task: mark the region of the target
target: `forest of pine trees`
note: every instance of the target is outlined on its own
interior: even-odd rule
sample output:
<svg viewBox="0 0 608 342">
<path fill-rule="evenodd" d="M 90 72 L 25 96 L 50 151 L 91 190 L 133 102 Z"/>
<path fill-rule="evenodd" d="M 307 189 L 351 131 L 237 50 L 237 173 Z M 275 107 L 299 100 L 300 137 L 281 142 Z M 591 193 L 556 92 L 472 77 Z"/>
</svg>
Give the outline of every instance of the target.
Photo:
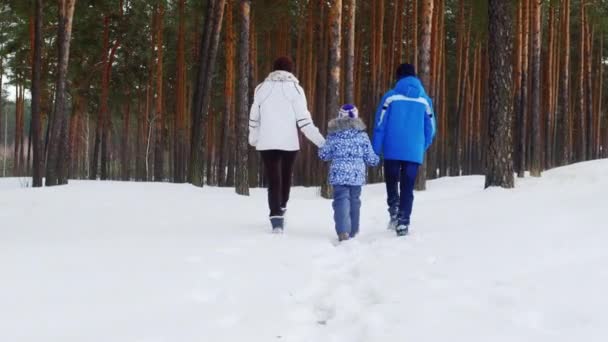
<svg viewBox="0 0 608 342">
<path fill-rule="evenodd" d="M 157 181 L 233 187 L 241 194 L 248 194 L 249 188 L 265 185 L 259 157 L 247 144 L 248 111 L 255 86 L 266 77 L 276 56 L 290 56 L 295 62 L 295 73 L 305 90 L 314 121 L 323 131 L 341 103 L 354 101 L 372 133 L 374 112 L 383 93 L 393 85 L 396 66 L 405 62 L 414 64 L 434 104 L 438 131 L 416 188 L 424 189 L 426 179 L 455 175 L 488 174 L 487 185 L 513 186 L 512 174 L 538 176 L 546 169 L 581 161 L 608 157 L 608 103 L 604 69 L 608 66 L 608 1 L 598 0 L 329 0 L 0 0 L 0 176 L 33 177 L 32 186 L 66 184 L 68 179 Z M 305 140 L 295 168 L 294 185 L 325 186 L 324 165 L 316 158 L 316 148 Z M 370 170 L 370 182 L 382 181 L 382 169 Z"/>
</svg>

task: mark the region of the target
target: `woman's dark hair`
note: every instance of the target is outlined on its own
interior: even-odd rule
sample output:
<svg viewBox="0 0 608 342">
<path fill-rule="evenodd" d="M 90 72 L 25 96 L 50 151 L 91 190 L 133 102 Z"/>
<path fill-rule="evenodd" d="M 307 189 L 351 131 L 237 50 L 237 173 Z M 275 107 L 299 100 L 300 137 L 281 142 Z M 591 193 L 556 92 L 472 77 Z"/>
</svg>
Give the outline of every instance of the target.
<svg viewBox="0 0 608 342">
<path fill-rule="evenodd" d="M 293 61 L 288 57 L 284 56 L 276 59 L 273 64 L 273 71 L 282 70 L 282 71 L 286 71 L 292 73 L 293 71 L 294 66 L 293 65 Z"/>
</svg>

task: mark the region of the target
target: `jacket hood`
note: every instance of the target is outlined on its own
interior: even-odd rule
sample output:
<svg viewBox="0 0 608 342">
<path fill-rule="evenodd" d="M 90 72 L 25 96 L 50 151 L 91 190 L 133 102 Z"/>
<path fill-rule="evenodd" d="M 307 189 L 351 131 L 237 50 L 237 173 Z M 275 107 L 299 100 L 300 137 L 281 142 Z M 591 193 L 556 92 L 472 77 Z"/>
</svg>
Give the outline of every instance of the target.
<svg viewBox="0 0 608 342">
<path fill-rule="evenodd" d="M 424 89 L 421 82 L 418 78 L 410 76 L 403 78 L 396 83 L 394 90 L 398 93 L 405 96 L 412 98 L 417 98 L 426 96 Z"/>
<path fill-rule="evenodd" d="M 279 70 L 271 72 L 268 76 L 267 75 L 266 81 L 280 82 L 292 82 L 298 84 L 299 82 L 297 78 L 291 73 L 286 71 Z"/>
<path fill-rule="evenodd" d="M 329 121 L 328 126 L 328 134 L 331 134 L 349 130 L 352 130 L 357 132 L 361 131 L 365 131 L 366 126 L 361 119 L 357 118 L 353 119 L 353 118 L 344 117 L 346 118 L 336 118 Z"/>
</svg>

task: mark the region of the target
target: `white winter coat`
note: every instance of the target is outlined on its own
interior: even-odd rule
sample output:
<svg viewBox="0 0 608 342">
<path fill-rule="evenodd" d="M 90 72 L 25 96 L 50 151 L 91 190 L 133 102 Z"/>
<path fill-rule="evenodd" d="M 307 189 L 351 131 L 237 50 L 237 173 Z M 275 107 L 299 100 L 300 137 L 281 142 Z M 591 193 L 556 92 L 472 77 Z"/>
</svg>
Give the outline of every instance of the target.
<svg viewBox="0 0 608 342">
<path fill-rule="evenodd" d="M 285 71 L 273 71 L 256 89 L 250 113 L 249 130 L 249 143 L 259 151 L 268 150 L 296 151 L 300 149 L 298 129 L 312 142 L 319 147 L 324 144 L 325 140 L 313 122 L 307 107 L 307 102 L 304 92 L 297 79 L 293 74 Z"/>
</svg>

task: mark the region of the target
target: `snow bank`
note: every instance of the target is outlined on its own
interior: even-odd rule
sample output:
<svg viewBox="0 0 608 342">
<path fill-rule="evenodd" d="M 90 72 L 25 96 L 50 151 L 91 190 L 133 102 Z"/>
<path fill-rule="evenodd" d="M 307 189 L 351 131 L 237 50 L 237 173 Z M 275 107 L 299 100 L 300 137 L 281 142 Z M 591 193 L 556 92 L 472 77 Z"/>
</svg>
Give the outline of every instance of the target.
<svg viewBox="0 0 608 342">
<path fill-rule="evenodd" d="M 516 190 L 482 189 L 483 177 L 445 178 L 430 182 L 428 191 L 417 195 L 411 236 L 400 240 L 385 229 L 387 216 L 382 184 L 364 188 L 361 237 L 336 247 L 330 201 L 317 198 L 315 189 L 295 189 L 288 213 L 287 232 L 283 237 L 269 234 L 264 189 L 254 190 L 250 198 L 235 196 L 231 190 L 166 184 L 73 181 L 69 186 L 43 189 L 24 189 L 16 179 L 0 179 L 0 341 L 9 341 L 172 342 L 209 341 L 310 341 L 359 342 L 388 341 L 485 341 L 607 341 L 608 321 L 604 312 L 608 304 L 608 225 L 605 218 L 608 205 L 607 159 L 549 171 L 540 179 L 518 180 Z"/>
</svg>

